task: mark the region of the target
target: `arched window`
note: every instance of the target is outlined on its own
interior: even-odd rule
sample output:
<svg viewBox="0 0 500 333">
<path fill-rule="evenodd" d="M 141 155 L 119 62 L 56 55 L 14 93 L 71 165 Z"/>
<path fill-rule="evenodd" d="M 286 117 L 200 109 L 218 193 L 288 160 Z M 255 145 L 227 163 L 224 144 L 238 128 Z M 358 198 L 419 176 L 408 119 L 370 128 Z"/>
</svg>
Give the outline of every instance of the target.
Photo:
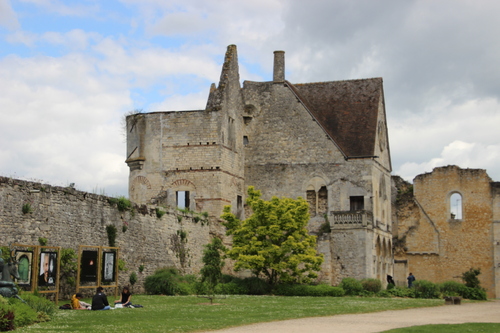
<svg viewBox="0 0 500 333">
<path fill-rule="evenodd" d="M 456 192 L 450 196 L 449 208 L 450 206 L 450 219 L 462 220 L 462 195 Z"/>
<path fill-rule="evenodd" d="M 309 204 L 309 212 L 311 217 L 322 216 L 328 213 L 328 191 L 326 186 L 326 182 L 320 177 L 315 177 L 307 183 L 306 190 L 306 199 Z"/>
</svg>

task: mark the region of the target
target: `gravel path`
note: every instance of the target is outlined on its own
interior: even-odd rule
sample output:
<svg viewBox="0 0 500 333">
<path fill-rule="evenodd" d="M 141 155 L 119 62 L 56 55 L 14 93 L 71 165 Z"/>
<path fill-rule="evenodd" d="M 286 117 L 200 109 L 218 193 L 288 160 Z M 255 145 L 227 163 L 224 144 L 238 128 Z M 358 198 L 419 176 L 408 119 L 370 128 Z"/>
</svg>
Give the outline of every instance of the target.
<svg viewBox="0 0 500 333">
<path fill-rule="evenodd" d="M 467 303 L 460 305 L 451 305 L 436 307 L 410 309 L 406 310 L 397 310 L 363 314 L 339 315 L 335 316 L 307 318 L 255 324 L 214 331 L 209 333 L 253 333 L 257 332 L 288 333 L 299 333 L 310 332 L 317 333 L 332 332 L 367 333 L 380 332 L 395 328 L 432 324 L 455 324 L 475 322 L 483 322 L 500 323 L 500 300 L 486 302 L 474 303 Z"/>
</svg>

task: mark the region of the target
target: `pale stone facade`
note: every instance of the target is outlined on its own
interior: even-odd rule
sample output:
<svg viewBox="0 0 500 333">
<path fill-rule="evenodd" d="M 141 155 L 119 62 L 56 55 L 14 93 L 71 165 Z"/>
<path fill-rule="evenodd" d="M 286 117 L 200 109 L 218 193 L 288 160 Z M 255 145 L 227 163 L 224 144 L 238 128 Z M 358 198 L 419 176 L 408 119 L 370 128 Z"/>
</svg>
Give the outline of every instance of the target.
<svg viewBox="0 0 500 333">
<path fill-rule="evenodd" d="M 152 203 L 169 206 L 188 206 L 191 210 L 219 216 L 225 205 L 231 205 L 234 213 L 244 219 L 244 203 L 247 187 L 252 186 L 261 191 L 265 200 L 273 196 L 304 197 L 309 201 L 311 216 L 309 227 L 311 233 L 318 234 L 321 225 L 329 221 L 332 232 L 319 238 L 319 249 L 326 257 L 321 278 L 335 285 L 344 277 L 376 277 L 385 282 L 386 274 L 393 274 L 392 261 L 390 154 L 387 133 L 384 98 L 381 78 L 301 84 L 293 84 L 285 80 L 284 51 L 275 51 L 273 82 L 245 82 L 240 86 L 236 46 L 230 45 L 227 51 L 218 87 L 212 84 L 206 110 L 177 112 L 173 111 L 131 115 L 127 119 L 127 163 L 130 167 L 129 194 L 132 200 L 139 203 Z"/>
<path fill-rule="evenodd" d="M 456 166 L 448 166 L 434 169 L 431 173 L 418 175 L 414 180 L 413 188 L 402 180 L 395 178 L 395 184 L 399 194 L 395 202 L 397 213 L 394 230 L 395 242 L 395 278 L 401 284 L 405 283 L 407 274 L 411 272 L 419 279 L 425 279 L 436 283 L 451 280 L 461 281 L 461 274 L 471 268 L 481 268 L 481 274 L 479 278 L 489 297 L 497 297 L 500 293 L 499 287 L 500 253 L 500 183 L 492 181 L 484 169 L 462 169 Z"/>
</svg>

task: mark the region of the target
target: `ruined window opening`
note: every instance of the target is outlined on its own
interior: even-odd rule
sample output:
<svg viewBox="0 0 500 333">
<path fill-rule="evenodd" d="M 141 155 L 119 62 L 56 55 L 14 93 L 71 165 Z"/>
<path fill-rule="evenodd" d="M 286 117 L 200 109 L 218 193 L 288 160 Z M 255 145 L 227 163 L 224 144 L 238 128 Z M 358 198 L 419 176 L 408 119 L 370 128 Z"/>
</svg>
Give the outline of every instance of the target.
<svg viewBox="0 0 500 333">
<path fill-rule="evenodd" d="M 307 190 L 306 193 L 306 199 L 309 204 L 309 212 L 311 217 L 317 216 L 316 215 L 316 192 L 313 190 Z"/>
<path fill-rule="evenodd" d="M 457 193 L 453 193 L 450 197 L 450 218 L 452 219 L 461 220 L 462 218 L 462 198 L 461 194 Z"/>
<path fill-rule="evenodd" d="M 350 199 L 350 211 L 353 211 L 364 210 L 364 197 L 362 196 L 351 196 Z"/>
<path fill-rule="evenodd" d="M 182 209 L 189 208 L 190 201 L 189 198 L 189 191 L 177 191 L 176 194 L 176 203 L 177 207 Z"/>
<path fill-rule="evenodd" d="M 327 213 L 328 211 L 328 194 L 326 186 L 322 186 L 318 192 L 317 201 L 318 210 L 318 214 L 323 215 Z"/>
<path fill-rule="evenodd" d="M 234 119 L 233 119 L 230 117 L 228 117 L 228 129 L 227 127 L 228 135 L 228 144 L 233 150 L 235 147 L 235 128 Z"/>
<path fill-rule="evenodd" d="M 249 142 L 248 137 L 249 136 L 243 136 L 243 143 L 244 145 L 248 145 Z"/>
<path fill-rule="evenodd" d="M 242 217 L 243 209 L 243 205 L 242 196 L 238 195 L 237 196 L 237 202 L 236 206 L 237 210 L 237 218 L 241 219 Z"/>
</svg>

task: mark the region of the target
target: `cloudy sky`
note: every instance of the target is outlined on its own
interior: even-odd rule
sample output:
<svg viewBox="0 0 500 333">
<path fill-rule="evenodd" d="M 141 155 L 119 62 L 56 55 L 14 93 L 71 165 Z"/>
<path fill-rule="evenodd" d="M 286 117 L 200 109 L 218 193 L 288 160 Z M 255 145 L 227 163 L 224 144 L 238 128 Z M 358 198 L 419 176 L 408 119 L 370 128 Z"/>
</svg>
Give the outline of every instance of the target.
<svg viewBox="0 0 500 333">
<path fill-rule="evenodd" d="M 493 180 L 500 181 L 500 25 L 498 21 L 500 1 L 435 0 L 431 1 L 371 0 L 255 0 L 249 1 L 193 0 L 0 0 L 0 170 L 0 175 L 64 186 L 75 183 L 77 189 L 108 195 L 127 195 L 128 168 L 125 163 L 124 115 L 133 110 L 156 111 L 204 109 L 210 84 L 218 81 L 226 46 L 237 44 L 242 80 L 272 80 L 273 50 L 286 51 L 286 78 L 293 83 L 383 77 L 393 166 L 393 173 L 410 180 L 418 174 L 430 171 L 437 166 L 455 164 L 464 167 L 486 169 Z"/>
</svg>

